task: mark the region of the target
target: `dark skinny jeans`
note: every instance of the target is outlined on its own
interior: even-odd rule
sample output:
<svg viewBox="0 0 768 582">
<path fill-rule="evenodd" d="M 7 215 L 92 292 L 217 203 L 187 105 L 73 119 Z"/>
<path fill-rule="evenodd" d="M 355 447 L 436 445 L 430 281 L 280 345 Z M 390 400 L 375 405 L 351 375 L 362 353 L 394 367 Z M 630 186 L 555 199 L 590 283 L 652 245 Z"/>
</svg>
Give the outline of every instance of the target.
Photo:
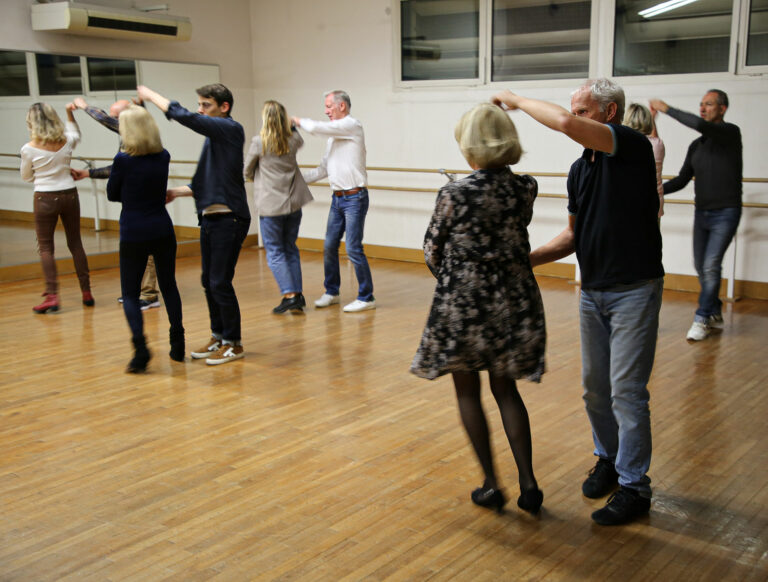
<svg viewBox="0 0 768 582">
<path fill-rule="evenodd" d="M 160 290 L 163 297 L 170 325 L 171 336 L 183 332 L 182 319 L 182 305 L 175 278 L 176 243 L 175 236 L 169 236 L 164 238 L 137 242 L 120 241 L 120 273 L 124 312 L 134 339 L 143 338 L 143 319 L 140 303 L 141 284 L 149 255 L 153 256 Z"/>
<path fill-rule="evenodd" d="M 34 207 L 35 226 L 39 252 L 45 281 L 45 294 L 56 294 L 58 290 L 57 268 L 54 256 L 54 235 L 57 223 L 60 216 L 65 232 L 67 244 L 72 256 L 81 291 L 90 291 L 90 282 L 87 258 L 82 243 L 80 233 L 80 210 L 78 194 L 76 187 L 68 190 L 48 192 L 34 192 Z"/>
</svg>

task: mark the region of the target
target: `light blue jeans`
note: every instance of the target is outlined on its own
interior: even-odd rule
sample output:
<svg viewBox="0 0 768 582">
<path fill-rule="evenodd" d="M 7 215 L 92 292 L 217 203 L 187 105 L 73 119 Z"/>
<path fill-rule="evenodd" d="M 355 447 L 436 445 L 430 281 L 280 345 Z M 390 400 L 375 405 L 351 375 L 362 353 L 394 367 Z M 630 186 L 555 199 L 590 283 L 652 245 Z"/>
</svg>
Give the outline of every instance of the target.
<svg viewBox="0 0 768 582">
<path fill-rule="evenodd" d="M 259 218 L 261 233 L 266 252 L 268 265 L 283 295 L 302 292 L 302 277 L 300 261 L 300 254 L 296 242 L 302 217 L 302 210 L 300 209 L 290 214 L 270 217 L 264 216 Z"/>
<path fill-rule="evenodd" d="M 614 462 L 619 476 L 619 484 L 636 490 L 646 497 L 651 497 L 650 479 L 647 474 L 650 465 L 652 448 L 648 384 L 654 361 L 663 284 L 662 278 L 632 284 L 615 286 L 607 289 L 581 289 L 580 313 L 584 398 L 586 409 L 592 428 L 595 447 L 594 454 Z"/>
<path fill-rule="evenodd" d="M 354 267 L 359 286 L 357 299 L 368 302 L 374 300 L 372 277 L 368 262 L 363 250 L 362 242 L 365 220 L 369 205 L 368 189 L 363 189 L 358 193 L 346 196 L 332 196 L 327 225 L 326 236 L 324 244 L 324 263 L 325 279 L 324 284 L 327 295 L 339 295 L 340 285 L 339 248 L 342 237 L 346 234 L 346 249 L 348 257 Z"/>
<path fill-rule="evenodd" d="M 722 303 L 718 296 L 721 284 L 722 260 L 727 249 L 736 233 L 741 215 L 741 207 L 733 207 L 714 210 L 695 210 L 693 238 L 694 262 L 701 288 L 698 307 L 695 316 L 695 320 L 705 324 L 711 315 L 721 315 Z"/>
</svg>

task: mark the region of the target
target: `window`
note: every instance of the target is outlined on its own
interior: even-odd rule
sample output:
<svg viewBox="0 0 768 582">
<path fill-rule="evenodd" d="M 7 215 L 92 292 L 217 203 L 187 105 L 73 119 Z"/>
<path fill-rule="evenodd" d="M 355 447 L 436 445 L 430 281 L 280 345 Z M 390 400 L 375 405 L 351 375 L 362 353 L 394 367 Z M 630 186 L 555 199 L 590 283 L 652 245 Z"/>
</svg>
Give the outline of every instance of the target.
<svg viewBox="0 0 768 582">
<path fill-rule="evenodd" d="M 682 1 L 676 5 L 669 2 L 662 3 L 658 0 L 616 0 L 616 7 L 613 74 L 617 76 L 698 73 L 728 71 L 730 61 L 732 0 L 690 0 L 688 4 Z"/>
<path fill-rule="evenodd" d="M 30 94 L 26 60 L 26 55 L 24 52 L 10 51 L 0 51 L 0 96 L 26 96 Z"/>
<path fill-rule="evenodd" d="M 461 79 L 477 79 L 479 75 L 479 0 L 402 0 L 400 4 L 401 40 L 401 81 L 411 81 Z"/>
<path fill-rule="evenodd" d="M 88 79 L 90 91 L 109 91 L 134 90 L 137 85 L 136 78 L 136 69 L 134 61 L 113 59 L 94 58 L 88 57 L 87 62 Z"/>
<path fill-rule="evenodd" d="M 698 74 L 707 73 L 768 74 L 768 0 L 572 0 L 391 0 L 397 8 L 399 43 L 396 49 L 400 67 L 398 83 L 408 86 L 489 84 L 530 80 L 580 80 L 588 77 Z M 593 26 L 605 18 L 605 9 L 615 9 L 613 26 Z M 594 50 L 612 43 L 613 52 Z"/>
<path fill-rule="evenodd" d="M 40 95 L 78 95 L 83 93 L 80 57 L 42 54 L 35 54 Z"/>
<path fill-rule="evenodd" d="M 537 0 L 494 0 L 493 6 L 492 69 L 492 81 L 503 81 L 533 79 L 576 78 L 588 76 L 591 6 L 591 0 L 567 0 L 558 2 Z"/>
<path fill-rule="evenodd" d="M 768 65 L 768 0 L 752 0 L 750 4 L 750 9 L 748 15 L 749 19 L 747 29 L 746 55 L 745 64 L 748 66 L 763 66 Z"/>
</svg>

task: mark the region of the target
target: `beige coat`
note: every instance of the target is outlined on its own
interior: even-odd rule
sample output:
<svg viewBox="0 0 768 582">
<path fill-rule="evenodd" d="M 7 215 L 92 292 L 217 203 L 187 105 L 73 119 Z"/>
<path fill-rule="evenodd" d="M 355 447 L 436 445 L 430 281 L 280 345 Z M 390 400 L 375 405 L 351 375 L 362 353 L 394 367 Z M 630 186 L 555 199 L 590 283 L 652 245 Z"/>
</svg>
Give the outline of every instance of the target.
<svg viewBox="0 0 768 582">
<path fill-rule="evenodd" d="M 263 152 L 263 144 L 259 135 L 254 137 L 244 163 L 244 176 L 246 181 L 253 180 L 255 184 L 254 189 L 255 202 L 259 216 L 282 216 L 290 214 L 298 210 L 314 199 L 297 165 L 296 153 L 303 144 L 303 139 L 295 129 L 289 139 L 289 153 L 281 156 Z"/>
</svg>

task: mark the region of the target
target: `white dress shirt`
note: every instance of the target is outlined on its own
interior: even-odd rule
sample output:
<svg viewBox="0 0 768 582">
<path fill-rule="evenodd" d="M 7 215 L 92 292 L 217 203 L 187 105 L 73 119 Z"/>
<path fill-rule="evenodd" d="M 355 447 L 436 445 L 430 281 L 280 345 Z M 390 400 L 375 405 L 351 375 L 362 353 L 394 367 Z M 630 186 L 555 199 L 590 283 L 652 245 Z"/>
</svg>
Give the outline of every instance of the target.
<svg viewBox="0 0 768 582">
<path fill-rule="evenodd" d="M 312 134 L 329 136 L 325 153 L 320 164 L 317 168 L 302 172 L 304 178 L 307 183 L 315 182 L 327 176 L 332 190 L 347 190 L 359 187 L 367 187 L 366 156 L 363 127 L 357 119 L 348 115 L 338 120 L 318 121 L 304 118 L 300 118 L 300 128 Z"/>
</svg>

